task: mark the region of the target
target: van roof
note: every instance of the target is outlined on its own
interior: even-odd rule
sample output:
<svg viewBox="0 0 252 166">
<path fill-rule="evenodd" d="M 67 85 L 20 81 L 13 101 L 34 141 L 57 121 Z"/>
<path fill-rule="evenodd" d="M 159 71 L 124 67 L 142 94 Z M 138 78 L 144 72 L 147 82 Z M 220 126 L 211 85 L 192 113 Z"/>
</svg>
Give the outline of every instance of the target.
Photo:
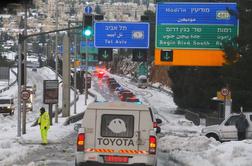
<svg viewBox="0 0 252 166">
<path fill-rule="evenodd" d="M 145 105 L 141 105 L 133 103 L 124 102 L 118 101 L 114 102 L 109 102 L 97 103 L 93 103 L 89 104 L 87 109 L 95 109 L 112 110 L 125 110 L 140 111 L 138 110 L 145 111 L 149 111 L 149 107 Z"/>
</svg>

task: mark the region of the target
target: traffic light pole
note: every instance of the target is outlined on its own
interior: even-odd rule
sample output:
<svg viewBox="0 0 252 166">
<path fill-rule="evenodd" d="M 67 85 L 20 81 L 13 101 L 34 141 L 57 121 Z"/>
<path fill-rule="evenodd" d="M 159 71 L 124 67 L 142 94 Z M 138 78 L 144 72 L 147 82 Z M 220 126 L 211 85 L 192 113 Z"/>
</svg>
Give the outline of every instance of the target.
<svg viewBox="0 0 252 166">
<path fill-rule="evenodd" d="M 76 77 L 76 71 L 77 73 L 76 68 L 77 53 L 77 37 L 75 32 L 74 37 L 74 114 L 76 114 L 76 104 L 77 96 L 76 98 L 77 94 L 77 91 L 76 84 L 77 86 L 76 82 L 77 78 Z"/>
<path fill-rule="evenodd" d="M 55 63 L 56 63 L 55 66 L 55 71 L 56 69 L 55 74 L 56 80 L 58 80 L 58 32 L 56 32 L 55 41 L 55 60 L 56 58 Z M 56 30 L 58 30 L 58 0 L 56 0 Z M 55 106 L 55 123 L 58 123 L 58 103 L 56 103 Z"/>
<path fill-rule="evenodd" d="M 86 36 L 86 46 L 85 51 L 86 55 L 85 62 L 86 67 L 85 72 L 85 105 L 87 105 L 88 92 L 87 83 L 87 79 L 88 65 L 88 40 Z"/>
<path fill-rule="evenodd" d="M 21 55 L 22 57 L 21 53 L 21 51 L 22 45 L 21 47 L 22 42 L 21 44 L 22 39 L 20 38 L 23 36 L 19 35 L 18 48 L 18 108 L 17 123 L 17 136 L 20 137 L 21 137 L 21 70 L 22 60 Z"/>
<path fill-rule="evenodd" d="M 55 30 L 46 32 L 42 32 L 34 34 L 26 35 L 19 34 L 18 45 L 18 106 L 17 129 L 17 137 L 21 137 L 21 82 L 22 76 L 21 78 L 22 72 L 21 74 L 22 58 L 22 45 L 26 39 L 28 39 L 30 37 L 38 36 L 47 34 L 52 33 L 63 31 L 65 31 L 73 29 L 80 29 L 83 27 L 81 26 L 77 26 L 75 27 L 67 28 Z"/>
</svg>

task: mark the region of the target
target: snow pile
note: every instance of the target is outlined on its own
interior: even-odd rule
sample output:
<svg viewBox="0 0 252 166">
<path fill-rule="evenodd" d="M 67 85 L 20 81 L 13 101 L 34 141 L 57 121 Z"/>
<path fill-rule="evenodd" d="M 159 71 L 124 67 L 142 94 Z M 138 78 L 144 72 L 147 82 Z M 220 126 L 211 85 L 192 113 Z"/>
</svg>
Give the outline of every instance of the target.
<svg viewBox="0 0 252 166">
<path fill-rule="evenodd" d="M 200 166 L 251 166 L 252 160 L 252 140 L 236 141 L 227 142 L 221 143 L 212 138 L 208 138 L 203 136 L 200 136 L 201 130 L 204 126 L 196 126 L 189 120 L 185 119 L 184 115 L 179 115 L 175 114 L 177 106 L 173 101 L 172 96 L 166 93 L 151 89 L 140 89 L 133 85 L 132 84 L 129 79 L 116 76 L 113 76 L 124 86 L 131 90 L 136 94 L 142 94 L 142 100 L 149 103 L 157 117 L 162 119 L 164 121 L 161 125 L 161 134 L 163 137 L 159 139 L 158 146 L 159 153 L 158 166 L 165 166 L 170 163 L 168 161 L 173 161 L 171 165 Z M 160 85 L 158 82 L 154 86 Z"/>
<path fill-rule="evenodd" d="M 40 145 L 41 141 L 39 126 L 31 127 L 31 125 L 39 116 L 39 107 L 44 106 L 47 110 L 48 106 L 43 104 L 43 80 L 55 79 L 55 74 L 50 68 L 43 67 L 36 72 L 32 72 L 30 68 L 28 71 L 28 84 L 32 85 L 36 84 L 37 89 L 32 112 L 27 112 L 27 117 L 26 134 L 21 136 L 20 138 L 17 138 L 17 101 L 15 101 L 15 105 L 16 109 L 13 116 L 4 116 L 0 114 L 0 166 L 8 166 L 13 165 L 19 161 L 24 161 L 30 153 L 34 153 L 43 146 Z M 73 132 L 74 127 L 73 124 L 67 126 L 63 126 L 64 121 L 65 123 L 66 118 L 60 117 L 63 115 L 60 115 L 58 124 L 53 123 L 48 133 L 48 140 L 49 144 L 56 143 L 61 143 L 61 139 Z M 86 107 L 83 102 L 84 100 L 84 95 L 80 95 L 77 104 L 77 113 L 84 111 Z M 3 93 L 7 94 L 11 94 L 17 97 L 17 85 L 12 87 L 7 91 Z M 59 93 L 59 103 L 63 102 L 62 101 L 62 93 Z M 87 103 L 93 102 L 93 98 L 89 97 Z M 71 91 L 71 100 L 73 100 L 73 91 Z M 73 105 L 71 108 L 71 115 L 73 115 Z M 60 92 L 63 90 L 59 90 Z"/>
<path fill-rule="evenodd" d="M 162 152 L 169 153 L 170 158 L 184 165 L 189 166 L 231 166 L 250 166 L 252 161 L 251 157 L 252 153 L 252 147 L 248 144 L 252 144 L 252 140 L 247 140 L 239 142 L 229 142 L 221 143 L 211 138 L 210 139 L 202 136 L 187 137 L 169 136 L 167 135 L 159 140 L 159 148 Z"/>
</svg>

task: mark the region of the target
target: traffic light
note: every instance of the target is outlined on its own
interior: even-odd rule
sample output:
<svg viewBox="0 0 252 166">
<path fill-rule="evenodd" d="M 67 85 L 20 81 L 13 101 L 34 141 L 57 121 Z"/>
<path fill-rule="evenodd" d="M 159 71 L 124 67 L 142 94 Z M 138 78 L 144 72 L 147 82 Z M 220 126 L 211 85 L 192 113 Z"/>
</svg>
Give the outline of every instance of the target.
<svg viewBox="0 0 252 166">
<path fill-rule="evenodd" d="M 83 28 L 82 35 L 87 38 L 91 38 L 93 35 L 93 30 L 92 25 L 93 27 L 93 15 L 88 15 L 84 14 L 83 17 Z"/>
<path fill-rule="evenodd" d="M 174 61 L 173 60 L 173 50 L 161 50 L 161 54 L 160 58 L 161 56 L 161 61 L 170 62 Z"/>
<path fill-rule="evenodd" d="M 107 61 L 112 61 L 112 59 L 113 49 L 109 48 L 99 48 L 98 51 L 98 61 L 104 61 L 109 62 Z"/>
<path fill-rule="evenodd" d="M 141 62 L 146 62 L 147 60 L 147 49 L 133 49 L 132 52 L 133 56 L 132 57 L 132 61 Z"/>
</svg>

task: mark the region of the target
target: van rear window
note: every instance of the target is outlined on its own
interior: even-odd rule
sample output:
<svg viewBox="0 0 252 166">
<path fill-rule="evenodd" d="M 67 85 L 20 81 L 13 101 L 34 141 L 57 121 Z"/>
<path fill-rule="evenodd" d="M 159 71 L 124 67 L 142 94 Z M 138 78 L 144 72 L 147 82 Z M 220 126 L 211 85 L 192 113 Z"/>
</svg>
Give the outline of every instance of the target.
<svg viewBox="0 0 252 166">
<path fill-rule="evenodd" d="M 134 116 L 130 115 L 120 115 L 104 114 L 103 116 L 102 114 L 101 131 L 101 136 L 104 137 L 117 137 L 128 138 L 132 138 L 134 134 Z"/>
</svg>

